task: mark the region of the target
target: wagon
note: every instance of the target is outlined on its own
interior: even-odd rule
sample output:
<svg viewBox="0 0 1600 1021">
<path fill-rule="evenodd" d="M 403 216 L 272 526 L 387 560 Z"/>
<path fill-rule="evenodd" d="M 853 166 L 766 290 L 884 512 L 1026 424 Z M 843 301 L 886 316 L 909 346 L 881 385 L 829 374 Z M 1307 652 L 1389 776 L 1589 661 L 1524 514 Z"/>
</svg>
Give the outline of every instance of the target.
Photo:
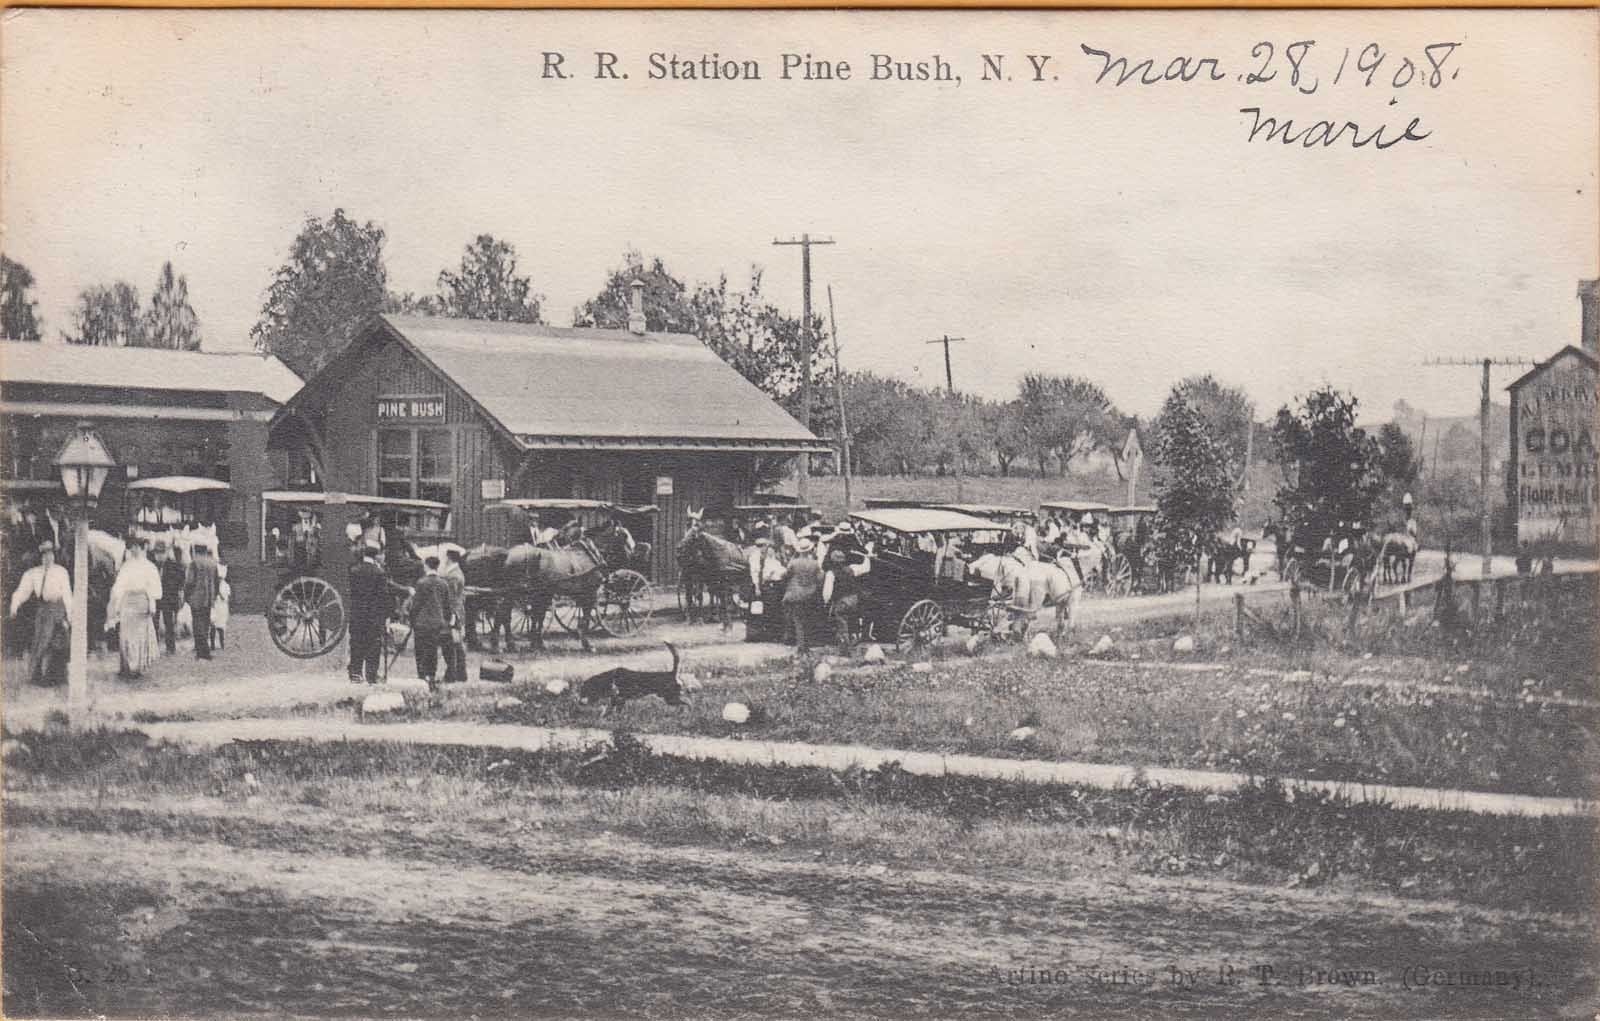
<svg viewBox="0 0 1600 1021">
<path fill-rule="evenodd" d="M 1063 542 L 1060 549 L 1078 565 L 1086 590 L 1091 593 L 1112 596 L 1123 596 L 1133 591 L 1136 581 L 1134 562 L 1125 550 L 1119 549 L 1115 541 L 1116 532 L 1114 515 L 1128 513 L 1131 509 L 1117 510 L 1104 502 L 1068 500 L 1043 502 L 1040 511 L 1060 515 L 1073 525 L 1082 526 L 1086 520 L 1105 533 L 1105 540 L 1100 546 L 1101 554 L 1097 557 L 1083 555 L 1095 547 Z"/>
<path fill-rule="evenodd" d="M 654 611 L 654 589 L 647 575 L 652 544 L 636 542 L 632 554 L 625 563 L 605 563 L 595 605 L 596 621 L 603 632 L 620 638 L 636 634 L 646 626 Z M 540 514 L 542 522 L 549 524 L 552 514 L 579 526 L 579 538 L 602 519 L 617 514 L 631 534 L 641 530 L 653 535 L 653 527 L 639 527 L 659 510 L 655 505 L 625 505 L 603 500 L 568 498 L 510 498 L 485 505 L 485 510 Z M 534 632 L 535 593 L 518 590 L 503 590 L 469 587 L 467 595 L 474 608 L 501 599 L 511 599 L 511 637 L 527 637 Z M 565 631 L 578 634 L 580 610 L 571 596 L 556 595 L 550 600 L 550 615 Z"/>
<path fill-rule="evenodd" d="M 955 511 L 928 507 L 869 509 L 850 515 L 857 537 L 870 539 L 876 544 L 870 571 L 861 578 L 861 615 L 854 625 L 851 638 L 865 637 L 912 646 L 927 644 L 944 635 L 952 625 L 973 631 L 993 632 L 1005 622 L 1004 605 L 992 598 L 992 584 L 969 574 L 959 578 L 937 572 L 937 547 L 953 536 L 961 539 L 967 556 L 1006 551 L 1009 531 L 992 520 Z M 930 536 L 936 549 L 928 549 Z"/>
<path fill-rule="evenodd" d="M 421 554 L 415 543 L 447 544 L 450 537 L 450 505 L 433 501 L 311 491 L 269 491 L 262 494 L 261 560 L 277 569 L 281 578 L 267 610 L 268 634 L 279 649 L 294 658 L 311 658 L 331 652 L 345 636 L 349 614 L 341 594 L 350 568 L 357 560 L 362 518 L 374 513 L 390 539 L 384 555 L 394 581 L 407 585 L 421 575 Z M 409 640 L 409 629 L 400 619 L 398 598 L 389 613 L 391 624 L 384 629 L 384 661 L 385 671 Z"/>
</svg>

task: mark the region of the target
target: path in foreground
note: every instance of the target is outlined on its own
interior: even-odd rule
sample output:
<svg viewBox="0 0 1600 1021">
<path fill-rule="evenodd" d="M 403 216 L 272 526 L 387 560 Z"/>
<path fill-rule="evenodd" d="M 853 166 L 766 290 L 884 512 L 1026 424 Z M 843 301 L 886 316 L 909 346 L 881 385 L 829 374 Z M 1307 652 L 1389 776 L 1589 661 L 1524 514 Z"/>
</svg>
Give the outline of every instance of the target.
<svg viewBox="0 0 1600 1021">
<path fill-rule="evenodd" d="M 6 1015 L 281 1014 L 407 1015 L 628 1013 L 654 1016 L 1063 1014 L 1100 1017 L 1116 1012 L 1271 1016 L 1541 1016 L 1593 992 L 1587 919 L 1341 892 L 1304 891 L 1135 874 L 1103 860 L 1041 870 L 998 870 L 942 860 L 878 865 L 840 861 L 840 848 L 771 847 L 739 849 L 641 840 L 594 828 L 538 800 L 546 822 L 510 831 L 492 806 L 469 819 L 440 806 L 419 812 L 337 811 L 264 799 L 101 803 L 87 790 L 9 808 L 5 876 Z M 874 822 L 839 807 L 821 807 L 834 834 Z"/>
</svg>

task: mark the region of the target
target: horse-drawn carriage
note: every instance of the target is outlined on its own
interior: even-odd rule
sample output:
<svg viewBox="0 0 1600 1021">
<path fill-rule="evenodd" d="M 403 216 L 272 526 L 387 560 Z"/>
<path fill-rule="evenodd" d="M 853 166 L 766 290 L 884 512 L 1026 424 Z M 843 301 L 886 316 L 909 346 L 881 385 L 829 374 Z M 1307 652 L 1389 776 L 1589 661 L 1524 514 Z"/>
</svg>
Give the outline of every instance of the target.
<svg viewBox="0 0 1600 1021">
<path fill-rule="evenodd" d="M 951 625 L 987 633 L 997 630 L 1007 618 L 1004 606 L 993 599 L 993 580 L 977 576 L 965 563 L 986 555 L 998 556 L 1010 550 L 1009 529 L 991 519 L 933 507 L 898 507 L 866 510 L 849 515 L 856 542 L 873 546 L 870 570 L 859 578 L 860 612 L 856 620 L 844 622 L 852 629 L 846 641 L 865 638 L 903 645 L 927 644 L 945 634 Z"/>
<path fill-rule="evenodd" d="M 262 494 L 261 560 L 279 571 L 280 581 L 267 610 L 269 635 L 280 651 L 297 658 L 311 658 L 331 652 L 345 636 L 349 615 L 340 591 L 346 586 L 349 568 L 360 558 L 360 547 L 370 535 L 381 535 L 386 569 L 395 583 L 409 586 L 421 576 L 426 555 L 440 555 L 450 543 L 450 505 L 433 501 L 314 491 L 269 491 Z M 404 650 L 410 630 L 400 618 L 398 595 L 388 615 L 392 624 L 385 628 L 384 670 Z"/>
<path fill-rule="evenodd" d="M 481 625 L 495 644 L 526 638 L 540 648 L 547 613 L 565 631 L 579 636 L 587 649 L 587 633 L 592 627 L 614 637 L 636 634 L 646 626 L 654 610 L 653 588 L 648 577 L 651 543 L 631 541 L 633 530 L 644 530 L 658 510 L 654 505 L 634 506 L 593 499 L 513 498 L 486 504 L 485 510 L 517 514 L 524 523 L 536 517 L 543 528 L 562 522 L 555 539 L 541 542 L 531 533 L 509 549 L 484 546 L 469 551 L 464 561 L 468 642 L 474 644 Z M 622 529 L 608 529 L 603 524 L 615 518 Z"/>
</svg>

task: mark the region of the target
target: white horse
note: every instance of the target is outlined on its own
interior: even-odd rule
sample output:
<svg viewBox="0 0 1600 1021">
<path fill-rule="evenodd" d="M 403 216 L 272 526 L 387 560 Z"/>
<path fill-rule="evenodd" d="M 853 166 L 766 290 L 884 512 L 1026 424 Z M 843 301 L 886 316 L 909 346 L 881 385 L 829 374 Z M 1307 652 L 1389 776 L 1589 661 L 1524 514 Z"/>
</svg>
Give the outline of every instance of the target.
<svg viewBox="0 0 1600 1021">
<path fill-rule="evenodd" d="M 975 559 L 969 566 L 974 573 L 992 583 L 992 597 L 1006 600 L 1018 637 L 1025 639 L 1031 622 L 1045 609 L 1055 610 L 1055 633 L 1060 639 L 1071 625 L 1083 588 L 1082 581 L 1072 567 L 1050 562 L 1026 560 L 1010 555 L 986 554 Z"/>
</svg>

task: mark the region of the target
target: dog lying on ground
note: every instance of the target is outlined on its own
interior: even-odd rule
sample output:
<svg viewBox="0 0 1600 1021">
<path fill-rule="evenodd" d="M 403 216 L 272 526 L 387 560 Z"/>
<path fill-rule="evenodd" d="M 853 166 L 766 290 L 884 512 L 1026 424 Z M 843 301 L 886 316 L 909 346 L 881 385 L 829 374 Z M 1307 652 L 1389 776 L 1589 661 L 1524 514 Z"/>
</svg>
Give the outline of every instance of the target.
<svg viewBox="0 0 1600 1021">
<path fill-rule="evenodd" d="M 690 701 L 678 676 L 680 659 L 678 651 L 670 642 L 663 642 L 673 657 L 671 671 L 641 671 L 623 667 L 617 667 L 592 676 L 583 681 L 578 690 L 578 703 L 585 705 L 603 704 L 601 715 L 629 701 L 655 695 L 674 707 L 684 705 Z"/>
</svg>

